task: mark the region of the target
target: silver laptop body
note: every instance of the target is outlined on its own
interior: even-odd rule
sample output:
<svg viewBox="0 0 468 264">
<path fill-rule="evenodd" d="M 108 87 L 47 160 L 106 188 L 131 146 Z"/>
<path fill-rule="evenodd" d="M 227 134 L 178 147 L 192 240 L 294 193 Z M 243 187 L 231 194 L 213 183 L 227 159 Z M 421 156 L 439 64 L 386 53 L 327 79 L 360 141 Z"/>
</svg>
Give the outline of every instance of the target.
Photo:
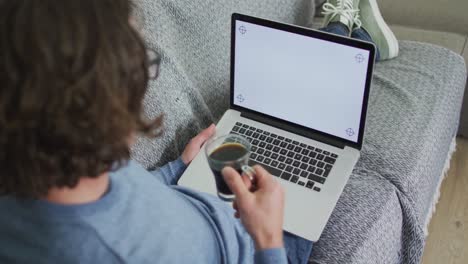
<svg viewBox="0 0 468 264">
<path fill-rule="evenodd" d="M 282 184 L 286 192 L 284 230 L 312 241 L 318 240 L 359 157 L 363 139 L 370 84 L 372 77 L 375 49 L 373 44 L 303 28 L 239 14 L 233 14 L 231 38 L 231 88 L 230 109 L 226 111 L 217 125 L 217 135 L 232 133 L 240 134 L 248 138 L 252 144 L 251 165 L 261 164 Z M 179 180 L 179 185 L 216 195 L 215 181 L 202 149 Z"/>
</svg>

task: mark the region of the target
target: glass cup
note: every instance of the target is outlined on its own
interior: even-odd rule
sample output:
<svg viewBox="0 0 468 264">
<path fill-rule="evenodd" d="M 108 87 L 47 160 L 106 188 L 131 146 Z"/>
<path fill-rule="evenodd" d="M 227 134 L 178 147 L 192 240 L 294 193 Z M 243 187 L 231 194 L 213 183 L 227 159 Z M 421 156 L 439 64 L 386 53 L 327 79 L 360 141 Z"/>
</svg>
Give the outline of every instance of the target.
<svg viewBox="0 0 468 264">
<path fill-rule="evenodd" d="M 250 178 L 253 181 L 254 170 L 248 165 L 250 154 L 251 144 L 247 139 L 241 136 L 233 134 L 227 134 L 229 135 L 220 136 L 209 140 L 206 145 L 205 151 L 209 165 L 214 175 L 215 179 L 218 196 L 223 200 L 228 201 L 232 201 L 235 197 L 234 195 L 226 183 L 221 172 L 226 167 L 231 167 L 236 170 L 239 174 L 246 173 Z"/>
</svg>

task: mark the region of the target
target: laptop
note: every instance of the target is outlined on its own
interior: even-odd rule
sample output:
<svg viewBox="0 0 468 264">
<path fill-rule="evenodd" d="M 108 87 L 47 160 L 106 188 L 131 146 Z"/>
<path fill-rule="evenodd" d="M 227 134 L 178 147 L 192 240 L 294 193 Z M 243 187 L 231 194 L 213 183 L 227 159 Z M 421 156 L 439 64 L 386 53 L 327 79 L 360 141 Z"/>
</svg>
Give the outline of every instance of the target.
<svg viewBox="0 0 468 264">
<path fill-rule="evenodd" d="M 319 239 L 360 155 L 363 139 L 367 108 L 375 55 L 375 46 L 370 43 L 295 26 L 239 14 L 233 14 L 231 33 L 231 64 L 230 107 L 217 124 L 217 135 L 233 133 L 246 137 L 251 143 L 250 165 L 259 164 L 269 171 L 285 188 L 285 207 L 284 230 L 311 241 Z M 200 151 L 180 179 L 179 185 L 216 195 L 214 176 L 209 168 L 204 151 Z"/>
</svg>

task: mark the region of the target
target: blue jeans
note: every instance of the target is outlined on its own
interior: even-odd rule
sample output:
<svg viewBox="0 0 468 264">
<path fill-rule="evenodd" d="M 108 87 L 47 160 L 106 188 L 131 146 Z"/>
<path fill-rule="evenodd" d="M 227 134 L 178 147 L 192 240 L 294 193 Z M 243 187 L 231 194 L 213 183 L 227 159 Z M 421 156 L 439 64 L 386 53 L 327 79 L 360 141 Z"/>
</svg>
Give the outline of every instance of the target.
<svg viewBox="0 0 468 264">
<path fill-rule="evenodd" d="M 285 248 L 288 259 L 288 264 L 307 264 L 311 254 L 312 250 L 313 242 L 309 241 L 285 231 L 284 232 L 284 240 Z"/>
<path fill-rule="evenodd" d="M 349 36 L 349 31 L 347 27 L 343 24 L 338 22 L 331 22 L 327 27 L 319 29 L 321 31 L 343 36 Z M 364 29 L 360 28 L 358 29 L 354 29 L 351 33 L 351 38 L 353 38 L 373 43 L 375 44 L 370 36 Z M 376 61 L 380 61 L 380 56 L 378 48 L 376 50 Z"/>
</svg>

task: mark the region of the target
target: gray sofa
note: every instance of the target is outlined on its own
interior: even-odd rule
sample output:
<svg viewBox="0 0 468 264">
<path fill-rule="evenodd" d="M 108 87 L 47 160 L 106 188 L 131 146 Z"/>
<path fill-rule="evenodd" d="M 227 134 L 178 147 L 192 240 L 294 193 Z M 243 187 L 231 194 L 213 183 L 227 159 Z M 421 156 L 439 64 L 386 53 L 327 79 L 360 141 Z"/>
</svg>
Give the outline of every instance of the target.
<svg viewBox="0 0 468 264">
<path fill-rule="evenodd" d="M 423 252 L 426 229 L 446 164 L 453 148 L 452 143 L 458 127 L 463 93 L 466 81 L 466 68 L 462 57 L 446 48 L 412 41 L 400 41 L 400 57 L 376 64 L 370 99 L 364 145 L 361 157 L 320 239 L 314 246 L 311 262 L 319 263 L 419 263 Z M 178 156 L 189 139 L 209 123 L 217 121 L 228 106 L 229 74 L 230 16 L 233 11 L 306 26 L 310 18 L 311 1 L 293 0 L 222 1 L 184 0 L 140 0 L 137 13 L 143 26 L 143 32 L 149 45 L 162 53 L 161 77 L 151 84 L 145 100 L 145 111 L 150 118 L 165 112 L 165 133 L 163 137 L 153 140 L 139 138 L 133 149 L 133 158 L 147 167 L 157 166 Z"/>
</svg>

